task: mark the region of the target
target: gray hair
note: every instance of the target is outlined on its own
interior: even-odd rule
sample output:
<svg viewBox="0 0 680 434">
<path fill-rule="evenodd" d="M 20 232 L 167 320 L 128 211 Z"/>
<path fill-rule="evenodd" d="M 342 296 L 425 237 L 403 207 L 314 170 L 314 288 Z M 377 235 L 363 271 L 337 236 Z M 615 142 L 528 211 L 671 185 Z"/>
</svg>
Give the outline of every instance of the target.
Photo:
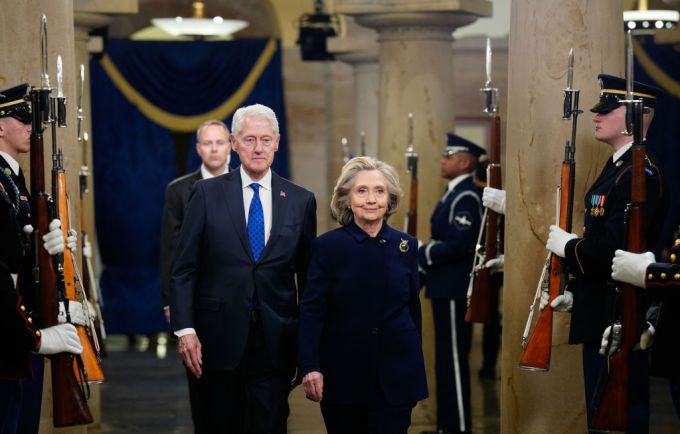
<svg viewBox="0 0 680 434">
<path fill-rule="evenodd" d="M 256 118 L 265 120 L 269 122 L 274 132 L 278 135 L 279 133 L 279 126 L 277 118 L 273 110 L 270 108 L 261 104 L 256 104 L 247 106 L 237 109 L 232 118 L 232 132 L 236 137 L 239 134 L 243 123 L 246 118 Z"/>
<path fill-rule="evenodd" d="M 354 217 L 353 213 L 350 207 L 349 194 L 352 188 L 357 174 L 362 171 L 367 170 L 377 170 L 383 175 L 386 181 L 389 197 L 387 210 L 385 216 L 385 220 L 390 216 L 395 213 L 403 193 L 399 182 L 399 178 L 393 167 L 386 163 L 371 157 L 362 156 L 353 158 L 345 164 L 334 188 L 330 206 L 333 218 L 343 226 L 349 225 L 353 221 Z"/>
<path fill-rule="evenodd" d="M 196 134 L 196 141 L 200 143 L 200 136 L 203 130 L 208 127 L 211 126 L 219 126 L 225 129 L 227 136 L 229 136 L 230 132 L 226 124 L 223 122 L 219 120 L 212 119 L 204 122 L 198 127 Z"/>
</svg>

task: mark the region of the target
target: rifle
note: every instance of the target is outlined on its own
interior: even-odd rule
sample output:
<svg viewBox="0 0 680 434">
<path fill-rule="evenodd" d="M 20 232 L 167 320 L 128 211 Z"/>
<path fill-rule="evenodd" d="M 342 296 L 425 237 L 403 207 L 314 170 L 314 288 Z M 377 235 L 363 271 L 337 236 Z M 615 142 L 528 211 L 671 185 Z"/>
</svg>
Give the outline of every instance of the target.
<svg viewBox="0 0 680 434">
<path fill-rule="evenodd" d="M 93 326 L 92 335 L 100 338 L 94 342 L 96 351 L 100 357 L 105 357 L 106 351 L 104 343 L 106 336 L 103 315 L 102 316 L 103 305 L 102 298 L 95 281 L 93 268 L 91 262 L 90 256 L 86 254 L 86 248 L 89 244 L 88 239 L 88 235 L 85 229 L 85 194 L 89 192 L 88 185 L 89 169 L 87 165 L 87 150 L 89 142 L 89 136 L 87 132 L 82 132 L 82 122 L 84 119 L 82 105 L 82 100 L 84 89 L 84 65 L 80 64 L 80 81 L 77 110 L 77 141 L 83 145 L 83 164 L 80 169 L 79 177 L 80 215 L 81 231 L 82 264 L 83 271 L 81 280 L 83 291 L 87 299 L 92 301 L 92 306 L 95 310 L 94 314 L 95 318 L 91 327 Z"/>
<path fill-rule="evenodd" d="M 468 307 L 464 321 L 486 323 L 491 315 L 492 304 L 491 299 L 491 272 L 484 265 L 488 260 L 496 257 L 500 242 L 499 223 L 500 215 L 487 207 L 484 213 L 478 237 L 475 258 L 469 284 L 467 301 Z M 491 118 L 490 136 L 489 163 L 487 167 L 487 178 L 488 186 L 497 189 L 502 189 L 500 158 L 500 117 L 498 113 L 497 99 L 498 89 L 493 87 L 491 78 L 492 66 L 492 55 L 489 37 L 487 38 L 486 55 L 486 74 L 487 78 L 484 88 L 480 89 L 485 94 L 485 106 L 484 110 Z M 481 240 L 483 234 L 485 238 L 485 243 L 482 251 Z"/>
<path fill-rule="evenodd" d="M 595 409 L 591 423 L 592 430 L 619 431 L 626 431 L 628 425 L 629 407 L 629 389 L 630 371 L 629 358 L 640 335 L 640 324 L 641 320 L 638 310 L 638 297 L 640 289 L 632 285 L 621 283 L 623 295 L 623 308 L 621 329 L 622 341 L 620 349 L 609 356 L 608 373 L 604 389 L 595 396 Z M 633 136 L 631 201 L 626 210 L 627 230 L 627 250 L 637 254 L 646 251 L 645 233 L 647 227 L 645 206 L 646 200 L 646 180 L 645 173 L 646 161 L 645 146 L 642 129 L 643 103 L 642 99 L 633 99 L 633 59 L 632 36 L 630 29 L 627 33 L 626 83 L 626 99 L 619 101 L 626 106 L 626 135 Z"/>
<path fill-rule="evenodd" d="M 63 255 L 59 254 L 52 256 L 39 246 L 39 238 L 48 231 L 50 217 L 55 217 L 58 204 L 54 202 L 55 198 L 46 193 L 44 170 L 44 147 L 43 124 L 58 122 L 54 117 L 53 107 L 64 108 L 62 99 L 52 98 L 47 69 L 47 41 L 46 16 L 42 15 L 40 28 L 42 71 L 40 88 L 32 87 L 29 94 L 32 111 L 32 130 L 30 140 L 30 169 L 32 204 L 32 224 L 34 228 L 35 264 L 33 271 L 36 287 L 39 292 L 39 301 L 38 310 L 42 326 L 49 327 L 58 324 L 58 302 L 62 300 L 68 313 L 68 300 L 65 293 L 63 266 Z M 84 393 L 77 381 L 73 370 L 74 356 L 66 352 L 51 356 L 53 400 L 53 422 L 55 427 L 89 424 L 93 422 Z"/>
<path fill-rule="evenodd" d="M 533 316 L 533 311 L 536 300 L 540 298 L 541 291 L 547 291 L 549 295 L 548 304 L 558 296 L 563 293 L 568 283 L 569 277 L 564 267 L 563 259 L 556 255 L 549 254 L 544 266 L 534 299 L 530 308 L 529 316 L 522 339 L 523 352 L 519 365 L 522 369 L 541 371 L 549 371 L 552 344 L 553 310 L 549 305 L 544 308 L 528 340 L 527 335 Z M 572 120 L 571 139 L 565 143 L 564 158 L 561 169 L 561 181 L 557 191 L 557 208 L 558 226 L 568 232 L 572 232 L 572 223 L 575 171 L 575 146 L 578 115 L 583 112 L 578 108 L 580 90 L 572 89 L 573 79 L 573 47 L 569 53 L 568 63 L 567 86 L 564 90 L 563 113 L 562 120 Z"/>
<path fill-rule="evenodd" d="M 52 145 L 53 149 L 52 186 L 53 196 L 56 200 L 56 208 L 58 212 L 58 216 L 62 223 L 62 231 L 66 239 L 70 228 L 70 217 L 66 178 L 63 162 L 63 151 L 57 146 L 56 133 L 56 127 L 66 128 L 66 116 L 65 99 L 63 95 L 63 81 L 61 57 L 57 57 L 57 95 L 56 102 L 58 106 L 57 112 L 58 116 L 56 122 L 52 122 Z M 99 353 L 96 349 L 98 345 L 97 336 L 92 328 L 80 325 L 75 325 L 83 350 L 79 357 L 75 357 L 74 369 L 77 379 L 85 388 L 86 396 L 89 396 L 89 390 L 88 383 L 99 383 L 104 381 L 104 375 L 101 366 Z M 91 325 L 90 316 L 88 310 L 87 299 L 82 288 L 82 280 L 79 275 L 76 263 L 70 249 L 65 249 L 63 253 L 64 259 L 63 265 L 64 269 L 65 293 L 68 300 L 77 301 L 82 303 L 85 315 Z M 80 284 L 80 288 L 77 287 L 76 282 Z"/>
<path fill-rule="evenodd" d="M 405 225 L 406 233 L 416 238 L 417 230 L 417 218 L 418 196 L 418 180 L 417 176 L 418 154 L 414 152 L 413 143 L 413 113 L 408 113 L 408 122 L 409 135 L 407 151 L 405 154 L 407 161 L 407 170 L 410 175 L 410 183 L 409 208 L 406 217 Z"/>
</svg>

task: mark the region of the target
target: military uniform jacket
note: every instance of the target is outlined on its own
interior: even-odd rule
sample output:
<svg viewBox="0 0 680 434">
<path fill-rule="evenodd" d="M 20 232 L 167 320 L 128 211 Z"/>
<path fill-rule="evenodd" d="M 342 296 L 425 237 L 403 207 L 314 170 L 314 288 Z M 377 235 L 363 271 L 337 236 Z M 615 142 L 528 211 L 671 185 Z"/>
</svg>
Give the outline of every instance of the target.
<svg viewBox="0 0 680 434">
<path fill-rule="evenodd" d="M 376 237 L 372 237 L 353 223 L 321 235 L 312 242 L 312 259 L 308 273 L 307 288 L 301 301 L 299 329 L 298 328 L 300 369 L 303 375 L 313 371 L 321 372 L 324 377 L 324 402 L 360 405 L 385 400 L 393 405 L 411 404 L 428 396 L 422 348 L 417 255 L 417 240 L 384 224 Z"/>
<path fill-rule="evenodd" d="M 626 248 L 627 232 L 624 220 L 627 206 L 630 202 L 632 174 L 631 169 L 631 150 L 629 149 L 614 163 L 610 157 L 604 168 L 585 196 L 584 237 L 570 240 L 565 247 L 566 261 L 569 273 L 576 277 L 568 285 L 574 296 L 570 329 L 570 343 L 600 344 L 602 331 L 620 314 L 613 311 L 616 296 L 615 285 L 611 278 L 611 265 L 615 250 Z M 647 199 L 646 205 L 648 230 L 647 245 L 652 247 L 656 242 L 663 219 L 662 211 L 663 195 L 661 176 L 657 168 L 647 159 L 646 175 Z M 642 318 L 646 307 L 641 302 Z"/>
<path fill-rule="evenodd" d="M 647 268 L 646 283 L 647 291 L 653 299 L 660 302 L 657 309 L 652 310 L 653 314 L 647 318 L 654 326 L 656 330 L 654 337 L 654 342 L 651 348 L 651 374 L 658 376 L 680 379 L 680 357 L 677 351 L 678 336 L 680 332 L 680 265 L 677 260 L 680 256 L 680 239 L 676 239 L 672 248 L 672 252 L 670 257 L 671 263 L 653 263 Z"/>
<path fill-rule="evenodd" d="M 4 332 L 6 337 L 3 341 L 3 349 L 0 353 L 0 379 L 16 379 L 31 377 L 30 353 L 37 347 L 39 340 L 33 325 L 29 322 L 28 313 L 10 275 L 20 273 L 25 254 L 27 254 L 30 244 L 23 234 L 22 229 L 24 225 L 29 223 L 30 215 L 29 197 L 23 179 L 14 175 L 5 159 L 0 155 L 0 216 L 0 290 L 0 329 Z"/>
<path fill-rule="evenodd" d="M 431 217 L 431 241 L 419 249 L 419 264 L 426 272 L 426 297 L 433 298 L 466 299 L 469 277 L 473 264 L 475 247 L 480 228 L 482 211 L 479 187 L 474 184 L 472 175 L 461 181 L 438 202 Z"/>
</svg>

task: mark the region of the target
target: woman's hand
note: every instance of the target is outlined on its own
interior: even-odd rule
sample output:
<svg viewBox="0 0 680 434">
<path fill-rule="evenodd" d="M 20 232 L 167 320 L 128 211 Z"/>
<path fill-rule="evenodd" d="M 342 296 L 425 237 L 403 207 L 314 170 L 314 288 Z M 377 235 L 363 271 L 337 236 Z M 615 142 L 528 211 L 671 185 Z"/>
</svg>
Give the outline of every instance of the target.
<svg viewBox="0 0 680 434">
<path fill-rule="evenodd" d="M 320 372 L 314 371 L 310 372 L 304 376 L 302 382 L 307 399 L 308 398 L 316 402 L 320 402 L 322 400 L 323 392 L 323 376 Z"/>
</svg>

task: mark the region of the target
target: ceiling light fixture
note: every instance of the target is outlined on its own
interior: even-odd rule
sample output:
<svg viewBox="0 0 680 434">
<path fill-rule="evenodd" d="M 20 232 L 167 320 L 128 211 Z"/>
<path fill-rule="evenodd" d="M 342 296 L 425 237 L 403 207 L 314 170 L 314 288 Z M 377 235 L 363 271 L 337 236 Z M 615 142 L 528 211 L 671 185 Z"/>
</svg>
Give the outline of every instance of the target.
<svg viewBox="0 0 680 434">
<path fill-rule="evenodd" d="M 652 34 L 661 29 L 670 29 L 676 26 L 680 18 L 680 13 L 676 10 L 649 10 L 647 0 L 639 0 L 637 10 L 628 10 L 623 12 L 624 26 L 624 30 L 630 30 L 636 34 Z"/>
<path fill-rule="evenodd" d="M 197 0 L 192 3 L 192 9 L 193 13 L 191 18 L 178 17 L 172 18 L 155 18 L 151 20 L 152 24 L 160 28 L 166 32 L 176 36 L 190 36 L 199 38 L 209 36 L 226 36 L 237 32 L 248 26 L 247 21 L 239 20 L 225 19 L 221 16 L 217 16 L 210 18 L 205 18 L 205 6 L 203 1 Z"/>
</svg>

